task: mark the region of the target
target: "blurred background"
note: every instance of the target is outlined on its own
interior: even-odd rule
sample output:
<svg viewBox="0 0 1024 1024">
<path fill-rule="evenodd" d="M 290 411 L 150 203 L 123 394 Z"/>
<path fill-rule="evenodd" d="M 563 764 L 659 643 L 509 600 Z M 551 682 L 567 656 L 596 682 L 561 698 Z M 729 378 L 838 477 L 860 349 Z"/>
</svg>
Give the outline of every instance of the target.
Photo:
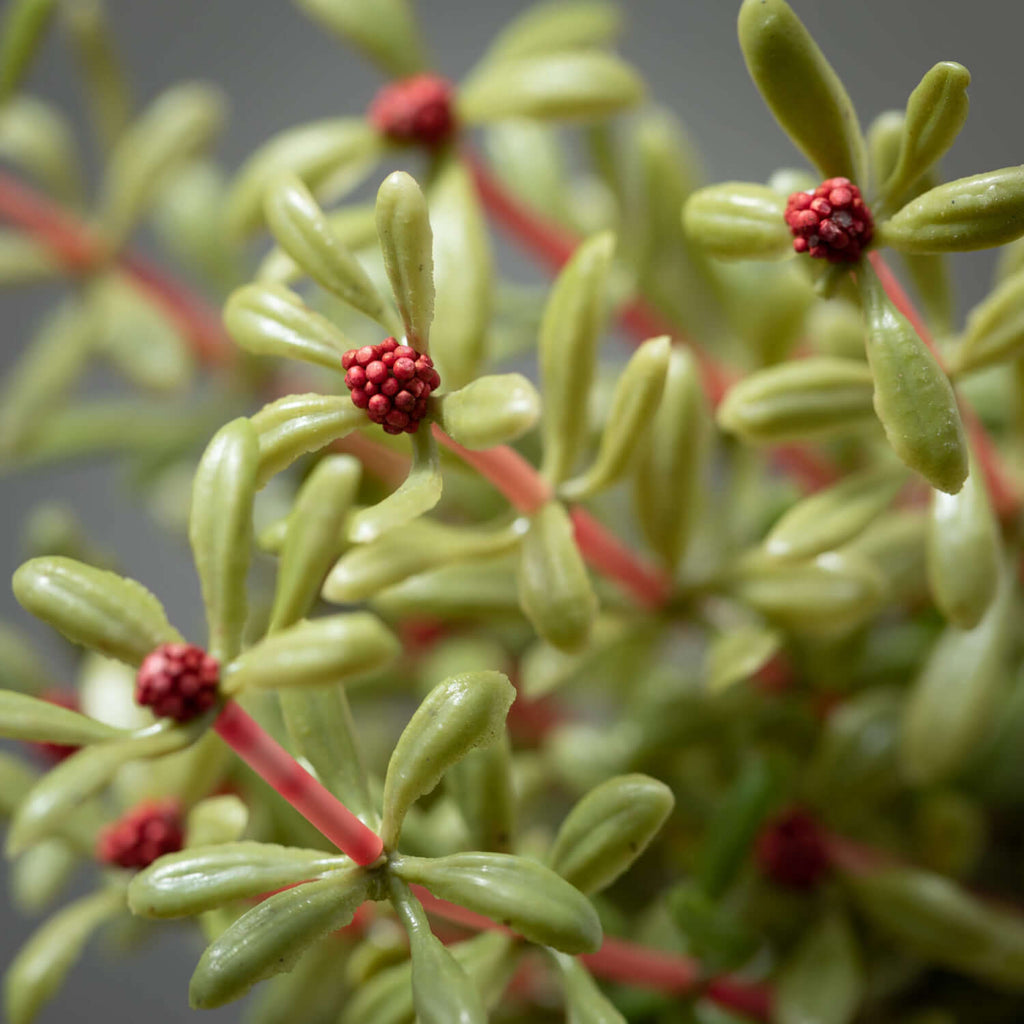
<svg viewBox="0 0 1024 1024">
<path fill-rule="evenodd" d="M 109 0 L 110 17 L 140 106 L 173 81 L 195 77 L 220 83 L 231 101 L 229 121 L 218 153 L 231 171 L 266 137 L 299 122 L 363 111 L 381 82 L 375 70 L 318 29 L 285 0 Z M 865 124 L 882 110 L 902 106 L 923 73 L 938 60 L 955 59 L 970 68 L 972 114 L 942 169 L 949 179 L 1024 161 L 1024 119 L 1021 114 L 1020 51 L 1024 6 L 1015 0 L 791 0 L 844 81 Z M 735 38 L 734 0 L 634 0 L 623 4 L 628 25 L 621 50 L 648 80 L 650 99 L 678 114 L 703 152 L 708 180 L 763 180 L 778 166 L 800 166 L 798 154 L 775 124 L 749 81 Z M 199 635 L 198 588 L 184 541 L 168 537 L 130 503 L 120 473 L 99 463 L 0 475 L 0 569 L 5 580 L 24 556 L 21 537 L 27 512 L 40 501 L 62 501 L 73 508 L 96 543 L 117 551 L 122 567 L 161 596 L 174 622 L 187 634 Z M 186 933 L 167 926 L 156 944 L 127 958 L 93 949 L 70 977 L 63 993 L 41 1013 L 41 1022 L 184 1021 L 193 1017 L 187 1006 L 187 982 L 201 949 Z M 502 24 L 529 4 L 520 0 L 420 0 L 417 6 L 439 70 L 456 80 L 466 73 Z M 58 36 L 50 40 L 27 85 L 30 91 L 60 105 L 80 125 L 85 119 L 68 55 Z M 55 294 L 45 287 L 0 295 L 0 367 L 6 368 Z M 962 309 L 982 295 L 993 263 L 988 253 L 956 257 Z M 0 964 L 6 965 L 34 925 L 13 911 L 0 877 Z M 46 636 L 15 603 L 6 584 L 0 590 L 0 618 L 16 622 L 45 643 Z M 498 246 L 504 268 L 518 280 L 537 281 L 540 276 L 521 255 Z M 211 1014 L 216 1021 L 238 1020 L 239 1004 Z"/>
</svg>

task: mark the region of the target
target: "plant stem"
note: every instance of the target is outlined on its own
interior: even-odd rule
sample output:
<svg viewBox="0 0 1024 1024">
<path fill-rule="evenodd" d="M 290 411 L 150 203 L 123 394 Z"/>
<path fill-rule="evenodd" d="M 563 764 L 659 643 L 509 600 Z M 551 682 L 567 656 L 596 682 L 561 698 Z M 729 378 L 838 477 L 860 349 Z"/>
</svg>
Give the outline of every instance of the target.
<svg viewBox="0 0 1024 1024">
<path fill-rule="evenodd" d="M 74 274 L 85 274 L 102 267 L 108 258 L 101 241 L 85 223 L 10 175 L 0 172 L 0 218 L 20 228 L 40 241 Z M 114 265 L 129 277 L 168 317 L 186 337 L 201 360 L 212 365 L 227 365 L 235 358 L 236 350 L 222 327 L 219 312 L 198 299 L 187 289 L 143 257 L 127 251 L 114 258 Z"/>
<path fill-rule="evenodd" d="M 971 447 L 985 477 L 993 506 L 999 518 L 1004 521 L 1012 519 L 1020 509 L 1021 496 L 1002 464 L 999 453 L 974 409 L 962 396 L 958 395 L 961 414 L 971 443 Z M 943 358 L 923 318 L 878 250 L 869 253 L 868 258 L 890 300 L 906 318 L 933 355 L 941 368 L 945 370 Z"/>
<path fill-rule="evenodd" d="M 370 865 L 379 858 L 383 849 L 382 840 L 296 761 L 286 750 L 271 737 L 234 701 L 228 701 L 215 724 L 216 731 L 246 763 L 325 836 L 357 864 Z"/>
<path fill-rule="evenodd" d="M 744 1014 L 754 1020 L 766 1022 L 770 1020 L 772 997 L 767 987 L 728 976 L 705 978 L 699 962 L 686 956 L 644 947 L 627 941 L 606 937 L 600 950 L 592 954 L 584 954 L 581 959 L 595 976 L 614 981 L 650 988 L 671 994 L 696 996 L 701 994 L 721 1006 Z M 476 931 L 495 930 L 510 933 L 508 929 L 483 916 L 434 896 L 421 886 L 413 886 L 413 891 L 428 913 Z"/>
</svg>

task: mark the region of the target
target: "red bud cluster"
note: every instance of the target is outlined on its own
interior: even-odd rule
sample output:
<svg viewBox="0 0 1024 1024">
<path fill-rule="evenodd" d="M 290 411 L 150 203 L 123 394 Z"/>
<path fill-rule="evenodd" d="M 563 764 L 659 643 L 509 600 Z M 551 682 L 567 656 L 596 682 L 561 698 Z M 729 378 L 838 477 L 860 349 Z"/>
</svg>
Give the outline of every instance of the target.
<svg viewBox="0 0 1024 1024">
<path fill-rule="evenodd" d="M 453 87 L 448 81 L 436 75 L 425 74 L 411 77 L 391 83 L 379 91 L 368 111 L 369 120 L 383 134 L 393 141 L 404 143 L 416 143 L 433 148 L 449 138 L 454 130 Z"/>
<path fill-rule="evenodd" d="M 176 800 L 146 801 L 138 805 L 100 833 L 96 848 L 96 856 L 101 862 L 126 868 L 142 869 L 161 856 L 182 849 L 184 842 L 184 829 L 181 806 Z"/>
<path fill-rule="evenodd" d="M 788 199 L 785 219 L 794 236 L 794 251 L 837 263 L 858 261 L 863 248 L 871 241 L 874 228 L 872 216 L 864 202 L 859 188 L 843 176 L 826 180 L 812 192 L 795 192 Z"/>
<path fill-rule="evenodd" d="M 151 708 L 156 715 L 175 719 L 180 722 L 191 720 L 212 707 L 216 701 L 219 678 L 219 666 L 217 661 L 200 647 L 182 643 L 170 643 L 158 646 L 144 659 L 137 673 L 135 697 L 138 704 Z"/>
<path fill-rule="evenodd" d="M 429 357 L 406 345 L 401 345 L 393 338 L 388 338 L 380 344 L 351 350 L 343 354 L 342 365 L 346 372 L 345 382 L 350 391 L 353 404 L 366 411 L 371 421 L 381 424 L 387 434 L 414 433 L 426 412 L 428 396 L 440 385 L 440 378 Z"/>
<path fill-rule="evenodd" d="M 756 856 L 761 871 L 776 884 L 789 888 L 808 889 L 817 884 L 829 870 L 830 861 L 823 831 L 811 815 L 802 810 L 790 810 L 769 822 L 760 833 L 756 846 Z"/>
</svg>

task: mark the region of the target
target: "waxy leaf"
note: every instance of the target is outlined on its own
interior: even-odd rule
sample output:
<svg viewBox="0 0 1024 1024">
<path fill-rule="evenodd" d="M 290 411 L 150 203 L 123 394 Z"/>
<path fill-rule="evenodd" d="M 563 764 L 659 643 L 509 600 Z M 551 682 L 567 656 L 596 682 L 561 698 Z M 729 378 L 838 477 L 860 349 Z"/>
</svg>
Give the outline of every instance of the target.
<svg viewBox="0 0 1024 1024">
<path fill-rule="evenodd" d="M 635 105 L 644 97 L 643 82 L 625 62 L 610 54 L 597 51 L 570 51 L 527 56 L 512 60 L 483 64 L 461 87 L 458 94 L 458 114 L 462 121 L 472 124 L 512 117 L 523 117 L 560 120 L 595 120 L 611 116 Z"/>
<path fill-rule="evenodd" d="M 769 662 L 782 646 L 782 637 L 775 631 L 759 625 L 737 626 L 726 632 L 719 633 L 712 641 L 705 656 L 704 671 L 707 687 L 710 692 L 717 693 L 751 677 Z"/>
<path fill-rule="evenodd" d="M 515 690 L 503 674 L 496 672 L 476 672 L 452 677 L 437 685 L 423 701 L 402 733 L 391 755 L 384 785 L 382 838 L 386 849 L 395 849 L 405 813 L 411 804 L 434 789 L 447 769 L 473 748 L 492 742 L 499 733 L 515 696 Z"/>
<path fill-rule="evenodd" d="M 12 0 L 5 12 L 0 34 L 0 102 L 7 102 L 18 87 L 26 74 L 44 40 L 57 5 L 55 0 Z"/>
<path fill-rule="evenodd" d="M 338 118 L 313 122 L 292 128 L 272 137 L 250 156 L 237 175 L 226 198 L 224 221 L 229 232 L 236 237 L 254 231 L 264 222 L 263 204 L 266 191 L 271 182 L 285 171 L 294 174 L 315 195 L 337 198 L 364 178 L 376 160 L 380 149 L 379 136 L 363 118 Z"/>
<path fill-rule="evenodd" d="M 955 352 L 952 369 L 956 374 L 967 373 L 985 366 L 1016 358 L 1024 349 L 1024 269 L 1007 277 L 976 306 L 968 314 L 966 328 L 959 347 Z"/>
<path fill-rule="evenodd" d="M 186 836 L 185 845 L 193 849 L 209 845 L 233 843 L 239 840 L 245 831 L 249 821 L 249 808 L 240 797 L 230 794 L 205 798 L 195 804 L 188 813 L 185 831 Z"/>
<path fill-rule="evenodd" d="M 446 777 L 446 784 L 461 812 L 473 849 L 510 853 L 514 831 L 516 797 L 513 784 L 511 743 L 505 733 L 492 743 L 469 752 L 462 760 L 452 766 Z"/>
<path fill-rule="evenodd" d="M 751 183 L 729 182 L 701 188 L 689 197 L 683 207 L 683 224 L 688 236 L 709 255 L 726 260 L 767 260 L 780 259 L 791 255 L 793 237 L 785 221 L 786 198 L 773 188 Z"/>
<path fill-rule="evenodd" d="M 604 994 L 580 960 L 552 950 L 551 956 L 561 973 L 566 1005 L 566 1024 L 627 1024 L 626 1019 Z"/>
<path fill-rule="evenodd" d="M 210 846 L 199 846 L 165 855 L 134 876 L 128 889 L 128 905 L 132 912 L 145 917 L 166 918 L 189 916 L 213 909 L 231 901 L 258 896 L 306 881 L 351 866 L 351 862 L 342 855 L 255 842 L 231 842 Z"/>
<path fill-rule="evenodd" d="M 774 1019 L 781 1024 L 849 1024 L 855 1017 L 863 995 L 864 977 L 854 933 L 848 923 L 840 916 L 833 914 L 823 919 L 809 930 L 782 968 L 778 983 Z"/>
<path fill-rule="evenodd" d="M 66 888 L 72 876 L 80 865 L 82 852 L 63 838 L 50 838 L 33 845 L 28 854 L 21 857 L 11 866 L 11 893 L 14 904 L 20 911 L 36 916 L 51 906 Z"/>
<path fill-rule="evenodd" d="M 225 325 L 234 340 L 244 349 L 255 354 L 299 359 L 340 371 L 342 355 L 354 346 L 329 320 L 306 307 L 299 295 L 280 285 L 245 285 L 232 294 L 224 310 Z"/>
<path fill-rule="evenodd" d="M 600 922 L 590 902 L 575 888 L 551 870 L 532 860 L 498 853 L 463 853 L 430 859 L 402 856 L 391 860 L 393 872 L 407 882 L 422 885 L 435 895 L 468 908 L 512 929 L 531 941 L 573 954 L 597 951 L 603 939 Z"/>
<path fill-rule="evenodd" d="M 293 174 L 285 173 L 273 179 L 265 192 L 264 209 L 269 226 L 278 243 L 314 281 L 390 331 L 394 324 L 393 316 L 362 266 L 336 234 L 308 188 Z"/>
<path fill-rule="evenodd" d="M 595 49 L 612 44 L 621 32 L 623 19 L 621 9 L 605 0 L 558 0 L 552 1 L 533 4 L 508 23 L 497 36 L 483 59 L 487 63 L 560 51 Z"/>
<path fill-rule="evenodd" d="M 411 437 L 413 449 L 413 461 L 408 475 L 399 488 L 376 505 L 361 510 L 352 516 L 349 525 L 349 538 L 356 543 L 369 543 L 390 530 L 401 526 L 431 510 L 441 500 L 442 482 L 437 445 L 430 431 L 422 425 Z"/>
<path fill-rule="evenodd" d="M 598 602 L 574 537 L 573 525 L 564 506 L 559 501 L 550 501 L 531 517 L 529 528 L 521 541 L 518 577 L 520 606 L 542 639 L 563 651 L 572 652 L 579 650 L 587 643 L 598 608 Z"/>
<path fill-rule="evenodd" d="M 76 746 L 112 739 L 122 735 L 122 731 L 49 701 L 6 690 L 0 690 L 0 736 L 7 738 Z"/>
<path fill-rule="evenodd" d="M 414 576 L 381 592 L 373 600 L 373 605 L 386 615 L 401 617 L 418 614 L 426 614 L 444 620 L 477 619 L 481 616 L 521 620 L 514 561 L 502 556 L 434 570 Z"/>
<path fill-rule="evenodd" d="M 237 920 L 206 949 L 191 979 L 189 991 L 190 1006 L 197 1009 L 217 1007 L 240 997 L 256 982 L 292 968 L 307 947 L 329 933 L 348 924 L 368 893 L 369 878 L 361 868 L 350 868 L 272 895 Z"/>
<path fill-rule="evenodd" d="M 562 823 L 551 850 L 549 863 L 554 870 L 582 892 L 591 893 L 605 888 L 633 864 L 660 829 L 674 806 L 674 796 L 666 785 L 646 775 L 634 774 L 614 777 L 594 788 L 579 801 Z"/>
<path fill-rule="evenodd" d="M 136 581 L 62 557 L 41 557 L 26 562 L 15 572 L 12 583 L 15 596 L 23 607 L 61 632 L 70 640 L 136 666 L 156 647 L 163 643 L 180 642 L 183 638 L 167 621 L 162 605 L 149 591 Z"/>
<path fill-rule="evenodd" d="M 938 185 L 909 202 L 891 217 L 878 225 L 876 242 L 909 253 L 937 253 L 971 251 L 1001 245 L 1024 235 L 1024 165 L 1000 169 Z"/>
<path fill-rule="evenodd" d="M 353 405 L 348 395 L 301 394 L 287 396 L 265 406 L 250 419 L 259 441 L 259 466 L 257 476 L 257 487 L 263 487 L 274 476 L 304 454 L 318 450 L 345 436 L 366 422 L 365 413 Z"/>
<path fill-rule="evenodd" d="M 865 149 L 854 108 L 840 80 L 804 26 L 784 0 L 744 0 L 740 10 L 738 25 L 740 45 L 752 79 L 775 118 L 794 143 L 821 172 L 823 177 L 843 176 L 863 185 L 866 174 Z"/>
<path fill-rule="evenodd" d="M 753 442 L 772 442 L 830 435 L 859 430 L 873 419 L 873 382 L 870 370 L 863 362 L 826 356 L 818 356 L 795 360 L 752 373 L 730 389 L 718 409 L 717 418 L 721 428 Z"/>
<path fill-rule="evenodd" d="M 122 887 L 114 886 L 102 889 L 67 906 L 36 930 L 19 952 L 8 969 L 4 979 L 4 1000 L 6 1019 L 12 1024 L 30 1024 L 44 1004 L 57 993 L 67 974 L 79 958 L 86 942 L 99 927 L 124 911 L 124 896 Z"/>
<path fill-rule="evenodd" d="M 0 684 L 2 688 L 23 693 L 36 694 L 45 689 L 55 689 L 55 684 L 49 672 L 44 666 L 32 646 L 21 632 L 8 624 L 0 622 Z"/>
<path fill-rule="evenodd" d="M 301 621 L 260 641 L 234 660 L 229 673 L 221 682 L 224 694 L 233 695 L 251 689 L 316 686 L 331 685 L 351 676 L 370 672 L 383 667 L 399 655 L 399 642 L 377 617 L 367 612 L 354 612 L 327 617 Z"/>
<path fill-rule="evenodd" d="M 252 512 L 260 460 L 260 442 L 252 421 L 241 417 L 226 425 L 214 436 L 203 455 L 194 477 L 189 522 L 189 537 L 201 585 L 209 630 L 209 651 L 219 661 L 224 664 L 238 653 L 247 614 L 246 581 L 252 549 Z"/>
<path fill-rule="evenodd" d="M 441 428 L 457 443 L 471 450 L 487 449 L 516 440 L 535 425 L 541 414 L 540 396 L 532 383 L 519 373 L 482 376 L 456 391 L 447 394 L 435 400 L 433 417 Z"/>
<path fill-rule="evenodd" d="M 544 415 L 542 429 L 544 445 L 543 473 L 552 483 L 559 483 L 571 473 L 586 438 L 588 405 L 598 345 L 606 314 L 606 287 L 615 241 L 610 233 L 602 233 L 587 240 L 578 248 L 555 282 L 545 307 L 539 338 L 541 383 L 544 397 Z"/>
<path fill-rule="evenodd" d="M 668 371 L 671 347 L 668 335 L 646 341 L 640 345 L 622 372 L 615 390 L 596 459 L 590 468 L 579 477 L 566 482 L 560 489 L 560 493 L 569 500 L 577 501 L 585 499 L 617 482 L 626 472 L 637 449 L 651 425 L 651 413 L 660 403 Z"/>
<path fill-rule="evenodd" d="M 433 236 L 425 197 L 414 179 L 405 172 L 396 171 L 387 177 L 378 190 L 375 211 L 376 222 L 385 266 L 405 329 L 406 343 L 425 354 L 429 348 L 429 333 L 434 311 Z"/>
<path fill-rule="evenodd" d="M 45 190 L 56 198 L 74 207 L 80 202 L 84 191 L 81 167 L 76 148 L 74 133 L 69 121 L 59 109 L 40 99 L 25 95 L 18 95 L 8 99 L 0 108 L 0 157 L 22 169 L 29 177 L 38 180 Z"/>
<path fill-rule="evenodd" d="M 892 448 L 904 463 L 924 476 L 934 488 L 953 494 L 960 490 L 968 472 L 968 451 L 964 431 L 952 386 L 936 359 L 907 319 L 896 309 L 872 271 L 865 269 L 858 277 L 867 327 L 866 350 L 874 384 L 874 407 Z"/>
</svg>

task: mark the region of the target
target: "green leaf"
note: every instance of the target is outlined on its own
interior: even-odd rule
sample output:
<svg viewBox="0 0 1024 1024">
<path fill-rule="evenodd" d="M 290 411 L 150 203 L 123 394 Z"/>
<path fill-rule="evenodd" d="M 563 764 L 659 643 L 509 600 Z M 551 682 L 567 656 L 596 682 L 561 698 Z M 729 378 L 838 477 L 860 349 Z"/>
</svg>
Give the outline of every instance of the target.
<svg viewBox="0 0 1024 1024">
<path fill-rule="evenodd" d="M 338 198 L 361 182 L 376 162 L 381 148 L 378 135 L 364 118 L 337 118 L 322 120 L 294 127 L 271 137 L 248 158 L 232 183 L 225 202 L 224 221 L 228 231 L 236 237 L 256 231 L 264 222 L 263 203 L 268 186 L 282 173 L 291 172 L 316 196 Z"/>
<path fill-rule="evenodd" d="M 0 621 L 0 684 L 3 688 L 25 693 L 36 694 L 43 690 L 56 688 L 54 680 L 37 655 L 33 647 L 22 633 L 9 624 Z"/>
<path fill-rule="evenodd" d="M 1002 245 L 1024 235 L 1024 166 L 1014 166 L 951 181 L 928 190 L 905 205 L 891 217 L 878 225 L 875 243 L 911 253 L 937 253 L 970 251 Z"/>
<path fill-rule="evenodd" d="M 259 355 L 298 359 L 340 371 L 342 356 L 354 346 L 329 320 L 307 308 L 299 295 L 280 285 L 249 284 L 234 292 L 229 298 L 224 311 L 225 326 L 235 341 L 247 351 Z"/>
<path fill-rule="evenodd" d="M 391 755 L 384 784 L 382 837 L 386 849 L 395 849 L 406 811 L 412 803 L 435 788 L 447 769 L 474 748 L 492 742 L 500 732 L 509 708 L 515 697 L 514 689 L 505 676 L 498 672 L 475 672 L 452 677 L 437 685 L 423 701 L 402 733 Z"/>
<path fill-rule="evenodd" d="M 651 423 L 651 412 L 660 404 L 669 367 L 671 347 L 669 336 L 663 336 L 646 341 L 640 345 L 623 370 L 615 389 L 595 461 L 582 475 L 561 485 L 560 494 L 568 500 L 581 501 L 617 482 L 626 472 Z"/>
<path fill-rule="evenodd" d="M 482 376 L 456 391 L 447 394 L 435 400 L 432 417 L 445 432 L 459 444 L 471 450 L 482 450 L 514 441 L 530 430 L 541 416 L 541 399 L 532 382 L 519 373 Z"/>
<path fill-rule="evenodd" d="M 641 773 L 614 777 L 594 788 L 579 801 L 563 822 L 554 841 L 549 859 L 550 867 L 583 893 L 597 892 L 607 887 L 639 857 L 663 825 L 674 805 L 673 793 L 665 784 Z"/>
<path fill-rule="evenodd" d="M 412 973 L 412 993 L 417 1020 L 422 1024 L 487 1024 L 487 1015 L 479 995 L 465 971 L 432 932 L 425 911 L 401 881 L 393 875 L 390 879 L 391 901 L 409 938 Z"/>
<path fill-rule="evenodd" d="M 468 908 L 510 928 L 530 941 L 574 954 L 597 951 L 603 939 L 599 918 L 587 898 L 550 869 L 525 858 L 496 853 L 462 853 L 430 860 L 405 856 L 392 858 L 392 871 L 406 882 L 423 885 L 434 895 Z"/>
<path fill-rule="evenodd" d="M 225 111 L 225 98 L 214 86 L 188 81 L 165 90 L 122 135 L 112 153 L 104 181 L 99 220 L 108 245 L 115 249 L 122 245 L 141 218 L 167 174 L 207 147 L 222 127 Z"/>
<path fill-rule="evenodd" d="M 704 674 L 708 691 L 712 693 L 719 693 L 752 676 L 767 663 L 782 647 L 782 638 L 778 632 L 758 625 L 737 626 L 716 635 L 707 649 L 704 664 Z"/>
<path fill-rule="evenodd" d="M 823 177 L 843 176 L 865 185 L 866 169 L 865 149 L 854 108 L 840 80 L 804 26 L 784 0 L 744 0 L 740 10 L 738 25 L 740 45 L 751 77 L 775 118 L 794 143 L 821 172 Z"/>
<path fill-rule="evenodd" d="M 37 180 L 48 193 L 58 200 L 72 206 L 79 205 L 84 193 L 80 158 L 76 148 L 74 132 L 67 118 L 57 107 L 32 96 L 19 95 L 9 98 L 0 108 L 0 157 L 17 166 L 29 176 Z"/>
<path fill-rule="evenodd" d="M 35 931 L 11 963 L 4 978 L 4 1001 L 7 1020 L 12 1024 L 30 1024 L 44 1004 L 56 994 L 67 975 L 79 958 L 85 944 L 95 930 L 124 911 L 124 896 L 121 887 L 107 887 L 74 902 L 52 917 Z"/>
<path fill-rule="evenodd" d="M 566 1005 L 566 1024 L 627 1024 L 627 1020 L 602 992 L 593 978 L 582 963 L 577 959 L 552 950 L 550 955 L 560 970 Z"/>
<path fill-rule="evenodd" d="M 206 949 L 192 977 L 189 990 L 190 1005 L 196 1009 L 214 1008 L 239 998 L 256 982 L 291 969 L 308 946 L 329 933 L 348 924 L 368 893 L 370 879 L 360 867 L 335 872 L 317 881 L 308 882 L 271 896 L 239 918 Z"/>
<path fill-rule="evenodd" d="M 27 854 L 19 858 L 11 867 L 11 893 L 13 901 L 18 910 L 36 916 L 48 908 L 68 886 L 71 878 L 80 866 L 82 851 L 76 848 L 63 838 L 50 838 L 35 844 Z"/>
<path fill-rule="evenodd" d="M 0 31 L 0 103 L 8 102 L 28 71 L 45 39 L 57 5 L 55 0 L 13 0 L 7 6 Z"/>
<path fill-rule="evenodd" d="M 188 813 L 186 828 L 186 846 L 191 849 L 217 844 L 233 843 L 241 838 L 249 822 L 249 808 L 240 797 L 230 794 L 205 798 L 195 804 Z"/>
<path fill-rule="evenodd" d="M 957 375 L 1018 357 L 1024 350 L 1024 269 L 1007 277 L 968 313 L 965 331 L 953 357 L 951 371 Z"/>
<path fill-rule="evenodd" d="M 673 922 L 685 938 L 687 951 L 699 958 L 704 971 L 710 974 L 738 968 L 751 958 L 758 948 L 759 940 L 755 933 L 738 921 L 736 912 L 730 908 L 726 902 L 710 896 L 694 882 L 688 881 L 675 886 L 667 893 L 668 910 Z"/>
<path fill-rule="evenodd" d="M 252 512 L 261 453 L 258 435 L 251 421 L 241 416 L 223 427 L 210 442 L 200 462 L 193 483 L 189 528 L 189 537 L 201 585 L 209 632 L 209 651 L 222 665 L 235 656 L 239 650 L 247 614 L 246 580 L 250 562 L 252 543 Z"/>
<path fill-rule="evenodd" d="M 12 581 L 15 597 L 24 608 L 64 634 L 68 639 L 136 666 L 156 647 L 164 643 L 182 641 L 182 637 L 167 621 L 162 605 L 152 594 L 136 581 L 62 557 L 40 557 L 24 563 L 16 572 Z"/>
<path fill-rule="evenodd" d="M 4 751 L 0 751 L 0 814 L 6 817 L 13 814 L 24 796 L 36 782 L 39 776 L 38 770 L 29 766 L 18 757 Z"/>
<path fill-rule="evenodd" d="M 460 88 L 457 99 L 459 119 L 470 125 L 511 117 L 523 117 L 558 120 L 596 120 L 614 115 L 639 103 L 644 95 L 643 83 L 629 65 L 611 54 L 597 51 L 568 51 L 524 56 L 511 60 L 482 64 Z"/>
<path fill-rule="evenodd" d="M 376 224 L 385 266 L 404 326 L 407 344 L 424 354 L 429 350 L 429 333 L 434 310 L 433 237 L 426 201 L 416 181 L 405 172 L 397 171 L 387 177 L 378 190 L 375 210 Z"/>
<path fill-rule="evenodd" d="M 229 902 L 259 896 L 346 868 L 352 869 L 350 861 L 343 855 L 255 842 L 229 842 L 216 845 L 191 847 L 182 851 L 165 855 L 134 876 L 128 889 L 128 906 L 134 914 L 154 918 L 168 918 L 189 916 L 210 910 Z"/>
<path fill-rule="evenodd" d="M 277 582 L 268 633 L 290 625 L 307 615 L 313 606 L 336 554 L 338 539 L 357 493 L 361 476 L 361 464 L 351 456 L 337 455 L 322 458 L 299 490 L 292 512 L 288 518 L 285 539 L 279 556 Z"/>
<path fill-rule="evenodd" d="M 835 913 L 823 919 L 809 930 L 782 968 L 778 981 L 774 1019 L 780 1024 L 850 1024 L 856 1015 L 864 993 L 864 977 L 854 933 L 844 918 Z"/>
<path fill-rule="evenodd" d="M 323 686 L 339 682 L 348 677 L 380 669 L 395 659 L 400 651 L 399 642 L 377 617 L 368 612 L 353 612 L 321 618 L 301 621 L 260 641 L 234 660 L 228 673 L 222 681 L 222 691 L 229 696 L 248 690 L 287 687 Z"/>
<path fill-rule="evenodd" d="M 262 488 L 275 475 L 281 472 L 304 454 L 318 450 L 345 436 L 367 421 L 365 413 L 353 405 L 348 395 L 325 395 L 309 393 L 289 396 L 267 404 L 250 419 L 257 434 L 259 443 L 259 465 L 257 475 L 257 487 Z"/>
<path fill-rule="evenodd" d="M 867 330 L 866 349 L 874 385 L 874 407 L 892 448 L 904 463 L 924 476 L 934 488 L 953 494 L 960 490 L 968 473 L 968 451 L 964 431 L 952 386 L 936 359 L 907 319 L 896 309 L 873 272 L 866 268 L 858 277 Z"/>
<path fill-rule="evenodd" d="M 445 161 L 429 185 L 428 196 L 433 239 L 434 278 L 436 291 L 430 341 L 431 354 L 442 380 L 449 389 L 461 388 L 478 377 L 493 305 L 493 263 L 487 225 L 472 178 L 462 162 L 454 158 Z"/>
<path fill-rule="evenodd" d="M 356 543 L 367 543 L 431 510 L 441 500 L 442 480 L 437 446 L 430 431 L 423 427 L 412 434 L 413 458 L 410 472 L 399 488 L 375 505 L 361 510 L 353 515 L 349 524 L 349 538 Z"/>
<path fill-rule="evenodd" d="M 0 736 L 7 738 L 75 746 L 104 741 L 123 735 L 123 731 L 51 702 L 8 690 L 0 690 Z"/>
<path fill-rule="evenodd" d="M 786 197 L 768 186 L 739 182 L 727 182 L 699 189 L 688 198 L 683 207 L 683 223 L 687 236 L 699 245 L 708 255 L 725 260 L 775 260 L 791 256 L 793 237 L 785 221 Z"/>
<path fill-rule="evenodd" d="M 584 50 L 609 46 L 621 34 L 623 20 L 622 13 L 618 6 L 603 0 L 548 0 L 531 6 L 508 23 L 497 36 L 483 59 L 486 63 L 514 59 L 559 51 Z"/>
<path fill-rule="evenodd" d="M 571 473 L 586 438 L 588 406 L 599 339 L 606 319 L 607 283 L 615 242 L 614 235 L 602 233 L 582 242 L 555 282 L 545 307 L 539 338 L 541 383 L 544 397 L 542 432 L 544 445 L 543 473 L 553 483 L 558 484 Z"/>
<path fill-rule="evenodd" d="M 515 824 L 516 796 L 513 782 L 511 745 L 506 733 L 492 743 L 469 752 L 463 759 L 450 768 L 446 777 L 446 785 L 461 813 L 473 848 L 487 851 L 510 852 Z"/>
<path fill-rule="evenodd" d="M 952 61 L 943 61 L 933 66 L 910 95 L 902 128 L 899 150 L 895 165 L 882 183 L 876 205 L 880 208 L 892 208 L 941 158 L 956 138 L 966 119 L 969 107 L 967 92 L 971 77 L 966 68 Z"/>
<path fill-rule="evenodd" d="M 394 324 L 393 315 L 362 266 L 336 234 L 308 188 L 294 174 L 282 173 L 269 183 L 265 192 L 264 209 L 269 226 L 278 243 L 313 280 L 359 311 L 392 331 Z"/>
<path fill-rule="evenodd" d="M 393 76 L 408 76 L 424 69 L 426 61 L 425 52 L 409 0 L 295 0 L 296 4 L 311 18 L 355 48 L 387 74 Z"/>
</svg>

